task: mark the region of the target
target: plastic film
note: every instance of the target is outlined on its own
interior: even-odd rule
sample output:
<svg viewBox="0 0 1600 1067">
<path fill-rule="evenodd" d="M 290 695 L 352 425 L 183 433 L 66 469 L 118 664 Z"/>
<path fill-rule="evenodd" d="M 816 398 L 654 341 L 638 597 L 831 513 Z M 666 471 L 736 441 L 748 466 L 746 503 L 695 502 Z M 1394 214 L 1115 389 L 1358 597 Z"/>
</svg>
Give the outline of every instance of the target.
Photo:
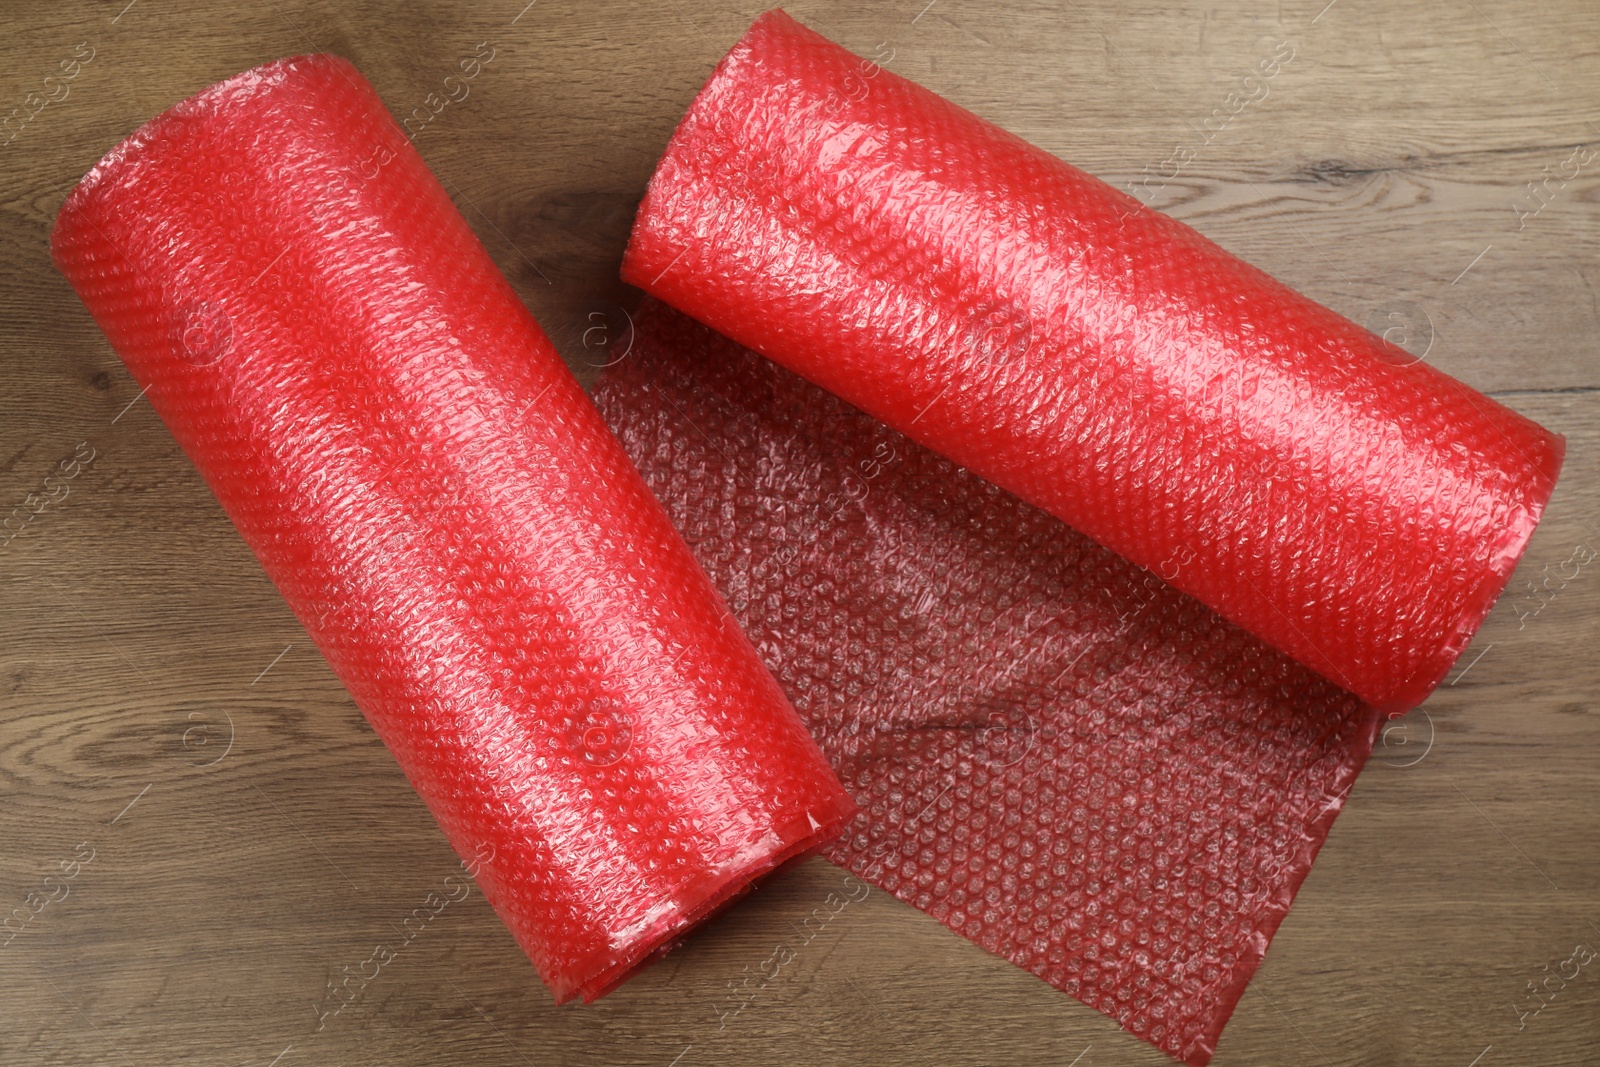
<svg viewBox="0 0 1600 1067">
<path fill-rule="evenodd" d="M 1419 703 L 1442 679 L 1504 586 L 1553 489 L 1562 439 L 1262 274 L 1179 223 L 773 12 L 761 17 L 718 67 L 671 140 L 639 212 L 623 276 L 737 343 L 655 305 L 639 321 L 634 358 L 607 371 L 596 397 L 865 810 L 829 855 L 958 931 L 1104 1012 L 1181 1060 L 1203 1065 L 1321 845 L 1382 721 Z"/>
<path fill-rule="evenodd" d="M 346 60 L 318 55 L 283 60 L 236 76 L 167 111 L 110 153 L 67 198 L 52 238 L 54 259 L 421 796 L 557 999 L 596 997 L 770 868 L 833 835 L 855 809 L 782 693 L 599 416 L 366 81 Z"/>
<path fill-rule="evenodd" d="M 624 264 L 625 278 L 1068 523 L 1384 711 L 1399 714 L 1420 702 L 1443 678 L 1504 586 L 1553 488 L 1562 455 L 1562 439 L 1277 282 L 1186 227 L 893 73 L 877 69 L 776 11 L 762 16 L 719 66 L 671 140 L 642 205 Z"/>
<path fill-rule="evenodd" d="M 637 316 L 628 356 L 603 374 L 594 396 L 864 811 L 825 855 L 1188 1062 L 1202 1065 L 1297 891 L 1372 746 L 1381 714 L 1116 554 L 800 378 L 668 308 L 654 303 Z"/>
</svg>

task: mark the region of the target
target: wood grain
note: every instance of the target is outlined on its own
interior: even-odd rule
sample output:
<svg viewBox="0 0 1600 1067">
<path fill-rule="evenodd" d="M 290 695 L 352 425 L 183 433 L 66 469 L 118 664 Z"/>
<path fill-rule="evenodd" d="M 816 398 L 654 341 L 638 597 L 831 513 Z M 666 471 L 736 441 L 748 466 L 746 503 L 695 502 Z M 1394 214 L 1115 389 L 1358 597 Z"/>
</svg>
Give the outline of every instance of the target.
<svg viewBox="0 0 1600 1067">
<path fill-rule="evenodd" d="M 498 51 L 467 99 L 441 113 L 416 141 L 494 257 L 580 374 L 591 375 L 587 316 L 631 297 L 615 279 L 633 209 L 681 110 L 757 9 L 682 3 L 227 3 L 26 1 L 0 15 L 0 113 L 19 106 L 82 44 L 95 58 L 0 151 L 0 497 L 14 507 L 83 442 L 97 455 L 0 555 L 0 900 L 60 894 L 0 950 L 0 1063 L 609 1063 L 1164 1064 L 1164 1057 L 1091 1011 L 878 892 L 844 910 L 760 999 L 722 1027 L 712 1004 L 841 881 L 841 871 L 815 860 L 773 885 L 596 1007 L 558 1011 L 477 893 L 439 915 L 335 1018 L 316 1015 L 327 984 L 361 963 L 456 865 L 442 836 L 48 259 L 48 228 L 67 189 L 114 142 L 175 101 L 233 72 L 289 53 L 327 49 L 349 56 L 403 114 L 482 40 Z M 1194 157 L 1147 198 L 1352 319 L 1399 332 L 1434 363 L 1569 436 L 1566 473 L 1520 574 L 1447 687 L 1394 729 L 1362 779 L 1222 1042 L 1216 1064 L 1591 1064 L 1600 1059 L 1600 960 L 1520 1020 L 1514 1007 L 1581 942 L 1600 946 L 1600 664 L 1600 564 L 1540 602 L 1519 587 L 1584 543 L 1600 546 L 1600 370 L 1596 361 L 1600 163 L 1544 188 L 1542 210 L 1528 189 L 1600 136 L 1600 8 L 1577 2 L 1358 3 L 967 2 L 813 3 L 789 8 L 799 19 L 1116 184 L 1140 183 L 1186 144 Z M 1294 54 L 1254 101 L 1206 136 L 1206 120 L 1285 41 Z"/>
</svg>

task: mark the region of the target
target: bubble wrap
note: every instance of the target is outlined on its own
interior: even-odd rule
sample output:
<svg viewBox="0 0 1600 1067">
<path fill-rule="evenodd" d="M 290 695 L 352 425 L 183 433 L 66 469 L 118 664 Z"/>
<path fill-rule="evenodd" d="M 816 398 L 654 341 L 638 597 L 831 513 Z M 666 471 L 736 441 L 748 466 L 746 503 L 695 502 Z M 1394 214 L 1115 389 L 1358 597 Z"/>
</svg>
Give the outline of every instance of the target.
<svg viewBox="0 0 1600 1067">
<path fill-rule="evenodd" d="M 838 831 L 855 806 L 613 436 L 366 81 L 342 58 L 312 55 L 275 62 L 218 84 L 149 123 L 100 162 L 66 200 L 52 238 L 53 257 L 429 808 L 557 999 L 598 996 L 753 879 Z"/>
<path fill-rule="evenodd" d="M 638 316 L 628 357 L 604 372 L 594 397 L 864 810 L 827 856 L 1096 1009 L 1180 1059 L 1202 1065 L 1304 878 L 1373 742 L 1381 714 L 1114 553 L 836 398 L 668 308 L 655 304 Z"/>
<path fill-rule="evenodd" d="M 1561 439 L 1268 277 L 1186 227 L 912 83 L 859 59 L 776 11 L 761 17 L 718 67 L 670 142 L 643 203 L 625 260 L 623 277 L 1075 527 L 1382 710 L 1396 714 L 1418 704 L 1444 677 L 1506 582 L 1552 490 L 1562 455 Z"/>
</svg>

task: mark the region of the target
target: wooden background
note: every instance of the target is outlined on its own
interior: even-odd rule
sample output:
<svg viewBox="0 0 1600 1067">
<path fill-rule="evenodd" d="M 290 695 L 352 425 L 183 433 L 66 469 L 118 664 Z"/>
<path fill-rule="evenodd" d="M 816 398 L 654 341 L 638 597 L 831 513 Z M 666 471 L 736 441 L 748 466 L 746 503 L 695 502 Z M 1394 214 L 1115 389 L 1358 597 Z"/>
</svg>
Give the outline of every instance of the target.
<svg viewBox="0 0 1600 1067">
<path fill-rule="evenodd" d="M 316 1005 L 456 867 L 442 836 L 47 257 L 47 231 L 67 190 L 100 155 L 147 118 L 213 81 L 284 54 L 329 49 L 353 59 L 397 113 L 408 113 L 481 41 L 497 58 L 416 140 L 470 222 L 569 359 L 582 365 L 588 316 L 629 298 L 614 279 L 634 206 L 682 108 L 757 10 L 679 0 L 353 3 L 8 2 L 0 35 L 0 113 L 54 95 L 0 151 L 0 510 L 20 506 L 81 443 L 96 456 L 0 555 L 0 901 L 40 911 L 0 950 L 0 1063 L 360 1063 L 631 1064 L 1164 1064 L 1164 1057 L 1102 1017 L 878 891 L 846 909 L 758 1001 L 720 1028 L 711 1005 L 842 880 L 839 869 L 811 860 L 594 1008 L 557 1010 L 480 895 L 450 905 L 338 1015 L 319 1023 Z M 802 0 L 788 9 L 804 22 L 1114 183 L 1141 181 L 1186 145 L 1195 157 L 1147 197 L 1268 271 L 1569 437 L 1564 480 L 1517 578 L 1446 687 L 1393 730 L 1364 775 L 1220 1046 L 1216 1064 L 1592 1064 L 1600 1060 L 1600 958 L 1566 981 L 1577 944 L 1600 946 L 1600 664 L 1600 561 L 1576 568 L 1600 543 L 1597 203 L 1600 199 L 1600 10 L 1588 2 L 1300 0 L 1278 3 L 943 0 L 869 4 Z M 1202 124 L 1253 71 L 1286 45 L 1294 57 L 1207 142 Z M 44 78 L 93 50 L 69 84 Z"/>
</svg>

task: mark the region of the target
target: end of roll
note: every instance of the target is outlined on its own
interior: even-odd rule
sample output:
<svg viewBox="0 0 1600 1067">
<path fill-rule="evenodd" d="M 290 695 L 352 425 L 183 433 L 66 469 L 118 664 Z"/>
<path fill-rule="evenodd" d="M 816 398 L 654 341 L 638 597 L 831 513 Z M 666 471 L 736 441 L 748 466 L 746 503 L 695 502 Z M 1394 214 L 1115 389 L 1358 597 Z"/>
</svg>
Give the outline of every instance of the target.
<svg viewBox="0 0 1600 1067">
<path fill-rule="evenodd" d="M 348 59 L 331 53 L 305 53 L 281 58 L 243 71 L 207 87 L 156 115 L 104 154 L 73 187 L 58 210 L 50 240 L 53 264 L 61 271 L 60 251 L 66 242 L 62 231 L 82 223 L 84 205 L 110 180 L 133 180 L 139 155 L 166 133 L 188 121 L 204 121 L 207 117 L 223 113 L 245 96 L 268 91 L 289 81 L 296 72 L 309 67 L 336 71 L 353 84 L 366 85 L 364 77 Z"/>
<path fill-rule="evenodd" d="M 1398 718 L 1424 703 L 1444 681 L 1464 653 L 1505 590 L 1528 547 L 1555 490 L 1565 458 L 1566 437 L 1530 423 L 1543 435 L 1532 444 L 1539 454 L 1526 456 L 1532 476 L 1525 486 L 1525 499 L 1511 507 L 1504 521 L 1503 533 L 1489 551 L 1487 566 L 1478 585 L 1461 601 L 1461 610 L 1453 628 L 1438 647 L 1435 655 L 1415 672 L 1409 684 L 1397 687 L 1390 698 L 1374 701 L 1378 710 L 1391 718 Z"/>
<path fill-rule="evenodd" d="M 556 993 L 556 1003 L 563 1004 L 575 998 L 587 1005 L 609 994 L 655 962 L 686 942 L 692 934 L 767 880 L 816 854 L 821 847 L 836 839 L 858 811 L 852 801 L 848 806 L 829 813 L 821 824 L 809 813 L 804 822 L 790 825 L 709 880 L 685 888 L 682 898 L 690 904 L 643 933 L 626 947 L 593 961 L 591 971 L 563 994 Z"/>
</svg>

